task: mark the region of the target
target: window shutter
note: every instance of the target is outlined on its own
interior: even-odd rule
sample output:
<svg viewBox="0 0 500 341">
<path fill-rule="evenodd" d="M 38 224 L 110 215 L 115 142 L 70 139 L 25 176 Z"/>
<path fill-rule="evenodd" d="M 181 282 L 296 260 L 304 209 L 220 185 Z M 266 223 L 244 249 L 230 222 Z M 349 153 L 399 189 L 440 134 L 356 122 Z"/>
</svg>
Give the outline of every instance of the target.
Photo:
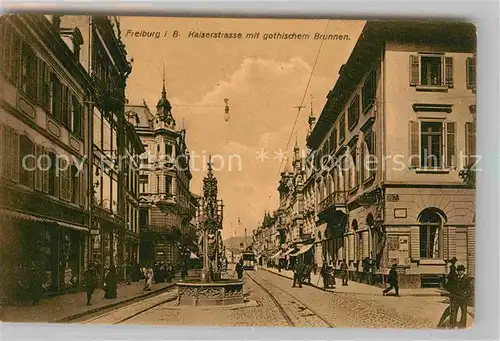
<svg viewBox="0 0 500 341">
<path fill-rule="evenodd" d="M 13 152 L 12 148 L 13 144 L 13 133 L 12 128 L 8 127 L 10 126 L 5 125 L 3 129 L 4 141 L 4 145 L 3 154 L 1 155 L 5 155 L 3 164 L 4 164 L 3 168 L 3 172 L 2 175 L 7 179 L 12 179 L 12 157 L 11 153 Z"/>
<path fill-rule="evenodd" d="M 410 255 L 412 260 L 419 260 L 420 258 L 420 227 L 418 226 L 411 226 L 410 229 L 410 248 L 411 250 Z"/>
<path fill-rule="evenodd" d="M 369 173 L 365 171 L 366 165 L 365 153 L 366 143 L 364 142 L 361 143 L 360 158 L 360 162 L 359 166 L 360 172 L 360 180 L 363 181 L 367 178 L 366 174 Z"/>
<path fill-rule="evenodd" d="M 453 79 L 453 57 L 445 57 L 445 85 L 450 88 L 453 88 L 454 84 Z"/>
<path fill-rule="evenodd" d="M 59 163 L 59 168 L 60 168 L 58 173 L 59 177 L 59 185 L 60 183 L 59 190 L 59 197 L 64 200 L 67 200 L 67 193 L 66 176 L 66 172 L 65 170 L 67 166 L 67 162 L 64 158 L 60 158 Z"/>
<path fill-rule="evenodd" d="M 419 56 L 417 55 L 410 55 L 409 58 L 409 70 L 410 86 L 415 86 L 419 84 Z"/>
<path fill-rule="evenodd" d="M 410 135 L 409 138 L 410 142 L 410 146 L 409 150 L 410 154 L 409 156 L 410 158 L 411 164 L 410 164 L 412 168 L 418 168 L 420 164 L 419 143 L 419 122 L 414 121 L 410 121 L 409 131 Z"/>
<path fill-rule="evenodd" d="M 66 181 L 66 200 L 70 202 L 72 201 L 72 189 L 73 191 L 72 184 L 73 184 L 72 179 L 72 173 L 71 164 L 69 164 L 67 170 L 65 171 Z"/>
<path fill-rule="evenodd" d="M 49 167 L 49 161 L 48 154 L 46 150 L 47 149 L 42 148 L 42 155 L 44 155 L 44 156 L 41 160 L 41 169 L 43 169 L 42 174 L 42 190 L 44 193 L 48 193 L 49 178 L 49 174 L 50 170 L 48 169 Z"/>
<path fill-rule="evenodd" d="M 476 85 L 476 61 L 475 57 L 468 57 L 466 60 L 466 75 L 467 89 L 475 89 Z"/>
<path fill-rule="evenodd" d="M 19 182 L 20 162 L 20 156 L 19 133 L 18 133 L 12 129 L 11 131 L 12 133 L 11 137 L 12 139 L 12 146 L 10 162 L 11 164 L 11 179 L 16 182 Z"/>
<path fill-rule="evenodd" d="M 34 181 L 34 186 L 35 190 L 40 191 L 42 191 L 42 182 L 43 172 L 41 168 L 38 166 L 40 165 L 39 161 L 42 154 L 42 147 L 38 145 L 35 144 L 35 168 L 36 166 L 34 173 L 35 180 Z"/>
<path fill-rule="evenodd" d="M 476 137 L 475 126 L 473 122 L 468 122 L 465 124 L 466 146 L 466 165 L 469 165 L 475 161 L 476 147 L 475 149 Z"/>
<path fill-rule="evenodd" d="M 82 170 L 81 174 L 79 175 L 80 177 L 80 194 L 79 192 L 80 200 L 80 206 L 85 207 L 85 202 L 87 190 L 86 189 L 86 183 L 85 172 Z"/>
<path fill-rule="evenodd" d="M 456 131 L 456 122 L 447 122 L 446 127 L 446 167 L 448 168 L 452 168 L 456 167 Z"/>
</svg>

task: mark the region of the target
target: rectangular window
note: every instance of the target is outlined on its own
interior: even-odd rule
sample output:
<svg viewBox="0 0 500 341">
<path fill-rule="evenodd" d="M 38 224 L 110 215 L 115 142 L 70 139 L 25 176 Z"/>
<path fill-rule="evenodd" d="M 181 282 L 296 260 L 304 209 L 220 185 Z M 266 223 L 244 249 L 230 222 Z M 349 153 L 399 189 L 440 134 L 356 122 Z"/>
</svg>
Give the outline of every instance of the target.
<svg viewBox="0 0 500 341">
<path fill-rule="evenodd" d="M 349 130 L 352 130 L 358 122 L 359 116 L 360 107 L 359 106 L 359 94 L 356 94 L 353 100 L 349 106 L 348 109 L 348 124 Z"/>
<path fill-rule="evenodd" d="M 366 113 L 367 109 L 371 107 L 373 104 L 375 100 L 376 94 L 376 71 L 372 70 L 369 74 L 364 83 L 362 91 L 362 109 L 363 113 Z"/>
<path fill-rule="evenodd" d="M 464 166 L 468 166 L 472 165 L 475 161 L 476 155 L 476 130 L 474 122 L 468 122 L 466 123 L 465 124 L 465 154 L 466 158 Z"/>
<path fill-rule="evenodd" d="M 172 194 L 172 177 L 168 175 L 165 175 L 164 178 L 164 193 L 168 194 Z"/>
<path fill-rule="evenodd" d="M 111 156 L 111 152 L 112 144 L 111 139 L 112 141 L 111 130 L 111 125 L 109 121 L 106 117 L 103 116 L 103 123 L 102 127 L 103 131 L 103 152 L 109 157 Z"/>
<path fill-rule="evenodd" d="M 51 110 L 50 112 L 54 118 L 55 118 L 60 121 L 62 120 L 62 92 L 63 90 L 62 85 L 59 80 L 55 74 L 51 75 L 52 98 Z"/>
<path fill-rule="evenodd" d="M 147 174 L 144 174 L 140 175 L 140 193 L 148 193 L 149 189 L 148 187 L 149 177 Z"/>
<path fill-rule="evenodd" d="M 418 55 L 410 55 L 410 86 L 437 87 L 442 87 L 453 88 L 453 58 L 438 54 L 420 54 Z"/>
<path fill-rule="evenodd" d="M 339 120 L 339 144 L 341 144 L 345 139 L 345 116 L 342 112 L 340 119 Z"/>
<path fill-rule="evenodd" d="M 443 160 L 442 156 L 443 140 L 443 126 L 441 122 L 421 122 L 421 134 L 420 147 L 421 167 L 424 168 L 436 168 L 441 167 Z"/>
<path fill-rule="evenodd" d="M 58 159 L 54 153 L 49 152 L 50 164 L 48 183 L 48 194 L 57 197 L 59 196 L 59 186 L 58 180 L 59 182 L 59 178 L 58 169 L 59 171 Z"/>
<path fill-rule="evenodd" d="M 359 171 L 357 165 L 357 149 L 355 145 L 351 150 L 351 164 L 350 171 L 352 179 L 350 184 L 351 184 L 350 190 L 356 188 L 359 184 L 359 178 L 358 174 Z"/>
<path fill-rule="evenodd" d="M 35 151 L 33 142 L 25 135 L 20 135 L 19 140 L 19 168 L 20 172 L 19 181 L 22 185 L 33 188 L 34 182 L 34 174 L 35 162 L 34 155 Z"/>
<path fill-rule="evenodd" d="M 20 85 L 22 90 L 27 96 L 36 101 L 37 97 L 37 60 L 35 55 L 31 47 L 23 41 L 22 45 L 21 62 L 21 80 Z"/>
<path fill-rule="evenodd" d="M 375 176 L 377 164 L 375 157 L 375 132 L 371 131 L 365 135 L 365 139 L 366 151 L 364 158 L 365 158 L 365 163 L 364 163 L 366 170 L 363 175 L 362 179 L 367 181 L 367 179 Z"/>
<path fill-rule="evenodd" d="M 51 114 L 50 110 L 51 108 L 51 96 L 52 98 L 51 89 L 52 85 L 51 84 L 51 72 L 49 68 L 45 62 L 39 59 L 39 73 L 38 77 L 39 89 L 39 103 L 42 108 L 47 111 L 47 113 Z"/>
<path fill-rule="evenodd" d="M 72 125 L 71 129 L 73 133 L 79 137 L 83 137 L 83 108 L 81 104 L 75 96 L 72 96 L 71 102 L 72 104 L 71 108 L 72 110 L 72 120 L 71 118 Z"/>
<path fill-rule="evenodd" d="M 332 131 L 330 139 L 331 146 L 331 150 L 332 152 L 336 151 L 337 147 L 337 130 L 335 127 Z"/>
<path fill-rule="evenodd" d="M 470 89 L 475 90 L 476 88 L 476 57 L 474 56 L 472 57 L 468 57 L 466 60 L 466 85 L 467 89 Z"/>
<path fill-rule="evenodd" d="M 71 202 L 78 204 L 80 203 L 80 195 L 81 187 L 80 189 L 81 182 L 78 170 L 76 166 L 72 164 L 71 169 L 71 180 L 70 178 L 72 191 L 71 192 Z"/>
<path fill-rule="evenodd" d="M 165 144 L 165 152 L 166 160 L 170 160 L 169 159 L 173 158 L 173 146 L 170 144 Z"/>
<path fill-rule="evenodd" d="M 94 107 L 93 120 L 93 142 L 96 147 L 101 150 L 102 150 L 102 116 L 100 112 L 95 108 Z"/>
<path fill-rule="evenodd" d="M 141 227 L 148 226 L 149 224 L 149 209 L 146 207 L 140 207 L 139 210 L 139 224 Z"/>
</svg>

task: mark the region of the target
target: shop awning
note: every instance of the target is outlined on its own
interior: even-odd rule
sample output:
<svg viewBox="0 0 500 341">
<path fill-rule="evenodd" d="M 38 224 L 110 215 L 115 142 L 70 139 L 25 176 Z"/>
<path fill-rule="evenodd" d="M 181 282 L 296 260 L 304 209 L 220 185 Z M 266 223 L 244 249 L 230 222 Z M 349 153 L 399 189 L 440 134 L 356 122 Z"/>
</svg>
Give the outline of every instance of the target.
<svg viewBox="0 0 500 341">
<path fill-rule="evenodd" d="M 190 259 L 199 259 L 199 257 L 195 254 L 192 252 L 190 252 Z"/>
<path fill-rule="evenodd" d="M 299 251 L 295 253 L 290 255 L 291 256 L 297 256 L 301 254 L 303 254 L 311 249 L 314 244 L 308 244 L 303 246 L 302 246 Z"/>
<path fill-rule="evenodd" d="M 274 259 L 279 257 L 280 255 L 281 257 L 282 252 L 281 250 L 277 252 L 277 253 L 270 257 L 270 259 Z"/>
<path fill-rule="evenodd" d="M 89 231 L 87 227 L 79 225 L 63 222 L 58 221 L 48 218 L 34 215 L 10 210 L 0 209 L 0 216 L 6 216 L 17 219 L 21 220 L 47 223 L 56 224 L 60 226 L 80 231 L 88 232 Z"/>
</svg>

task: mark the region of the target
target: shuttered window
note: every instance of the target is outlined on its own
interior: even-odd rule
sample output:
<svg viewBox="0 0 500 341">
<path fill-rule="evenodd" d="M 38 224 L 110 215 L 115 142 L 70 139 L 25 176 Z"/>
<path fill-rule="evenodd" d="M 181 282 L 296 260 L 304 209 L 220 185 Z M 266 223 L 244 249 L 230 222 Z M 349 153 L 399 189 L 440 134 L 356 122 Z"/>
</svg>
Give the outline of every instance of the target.
<svg viewBox="0 0 500 341">
<path fill-rule="evenodd" d="M 476 88 L 476 57 L 468 57 L 466 60 L 466 85 L 467 89 L 470 89 L 475 90 Z"/>
<path fill-rule="evenodd" d="M 343 112 L 339 120 L 339 144 L 341 144 L 345 139 L 345 133 L 346 135 L 345 126 L 345 116 Z"/>
<path fill-rule="evenodd" d="M 32 188 L 34 184 L 35 162 L 34 156 L 35 154 L 34 144 L 29 137 L 25 135 L 21 135 L 19 138 L 19 157 L 18 161 L 19 177 L 19 182 L 23 185 Z"/>
<path fill-rule="evenodd" d="M 45 110 L 50 114 L 51 104 L 51 72 L 47 64 L 43 60 L 39 59 L 39 63 L 38 86 L 39 87 L 38 94 L 38 101 L 41 107 Z"/>
<path fill-rule="evenodd" d="M 435 54 L 418 54 L 418 55 L 409 55 L 409 82 L 410 86 L 435 87 L 440 87 L 453 88 L 454 84 L 453 57 Z"/>
<path fill-rule="evenodd" d="M 476 148 L 476 128 L 474 123 L 472 122 L 467 122 L 465 125 L 465 135 L 466 139 L 465 148 L 465 152 L 466 156 L 465 165 L 470 165 L 475 162 Z"/>
<path fill-rule="evenodd" d="M 71 129 L 70 120 L 70 105 L 69 90 L 67 86 L 63 85 L 61 85 L 61 115 L 62 123 L 69 129 Z"/>
<path fill-rule="evenodd" d="M 457 148 L 456 145 L 456 122 L 447 122 L 446 125 L 446 166 L 448 168 L 452 168 L 456 167 Z"/>
<path fill-rule="evenodd" d="M 349 130 L 352 130 L 356 125 L 359 119 L 360 105 L 360 99 L 359 94 L 356 94 L 353 100 L 348 108 L 348 124 Z"/>
</svg>

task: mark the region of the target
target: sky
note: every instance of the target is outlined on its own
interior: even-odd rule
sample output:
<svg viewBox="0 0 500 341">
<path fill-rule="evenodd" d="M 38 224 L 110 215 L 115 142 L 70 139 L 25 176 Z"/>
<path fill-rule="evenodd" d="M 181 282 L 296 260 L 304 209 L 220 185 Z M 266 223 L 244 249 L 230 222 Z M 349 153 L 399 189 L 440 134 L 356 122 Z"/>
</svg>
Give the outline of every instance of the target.
<svg viewBox="0 0 500 341">
<path fill-rule="evenodd" d="M 126 94 L 130 104 L 141 104 L 145 101 L 153 113 L 161 94 L 163 71 L 165 75 L 167 97 L 173 106 L 172 113 L 179 128 L 184 127 L 192 160 L 192 174 L 191 191 L 199 195 L 209 153 L 213 157 L 214 167 L 219 186 L 219 197 L 225 201 L 223 237 L 244 236 L 246 228 L 248 235 L 261 223 L 266 210 L 273 211 L 278 208 L 279 198 L 277 190 L 280 172 L 290 160 L 280 159 L 285 154 L 290 159 L 296 141 L 305 155 L 305 140 L 308 128 L 307 120 L 312 106 L 313 114 L 317 117 L 325 104 L 328 91 L 333 88 L 340 68 L 347 60 L 364 25 L 364 21 L 268 19 L 122 17 L 120 28 L 129 57 L 133 58 L 133 70 L 127 82 Z M 225 38 L 193 38 L 199 32 L 243 34 L 241 39 Z M 309 39 L 281 39 L 274 33 L 310 34 Z M 326 40 L 314 39 L 315 34 L 326 34 L 348 35 L 341 40 Z M 229 120 L 225 121 L 224 98 L 229 100 Z M 301 110 L 295 129 L 294 124 L 301 102 L 305 107 Z M 260 33 L 256 38 L 246 37 L 247 33 Z"/>
</svg>

